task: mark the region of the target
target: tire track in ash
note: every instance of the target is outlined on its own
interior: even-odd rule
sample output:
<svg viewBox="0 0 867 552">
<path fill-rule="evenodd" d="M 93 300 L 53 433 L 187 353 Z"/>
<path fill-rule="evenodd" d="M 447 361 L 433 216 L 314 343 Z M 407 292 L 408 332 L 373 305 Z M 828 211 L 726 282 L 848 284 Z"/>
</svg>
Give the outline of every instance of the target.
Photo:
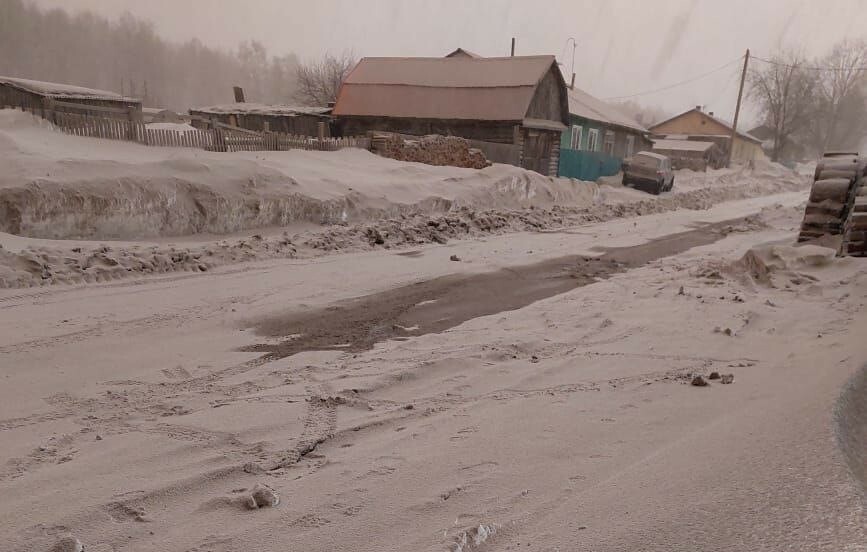
<svg viewBox="0 0 867 552">
<path fill-rule="evenodd" d="M 356 352 L 370 349 L 378 342 L 394 338 L 408 337 L 441 332 L 471 319 L 522 308 L 536 301 L 564 293 L 643 265 L 655 260 L 718 241 L 748 222 L 742 218 L 702 226 L 693 230 L 670 235 L 636 246 L 601 250 L 599 257 L 570 256 L 473 275 L 450 275 L 428 280 L 349 300 L 301 314 L 294 312 L 262 319 L 252 324 L 258 334 L 272 339 L 270 343 L 262 343 L 242 348 L 246 352 L 261 352 L 268 361 L 283 358 L 305 351 L 328 350 Z M 283 340 L 274 344 L 274 338 Z"/>
</svg>

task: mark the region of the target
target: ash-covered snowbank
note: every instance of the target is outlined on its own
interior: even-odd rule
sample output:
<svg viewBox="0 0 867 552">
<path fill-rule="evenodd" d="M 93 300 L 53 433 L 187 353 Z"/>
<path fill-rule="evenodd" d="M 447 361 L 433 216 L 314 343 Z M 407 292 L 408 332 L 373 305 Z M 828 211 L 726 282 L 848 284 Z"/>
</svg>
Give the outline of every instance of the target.
<svg viewBox="0 0 867 552">
<path fill-rule="evenodd" d="M 506 209 L 592 202 L 596 188 L 576 181 L 549 178 L 511 166 L 498 165 L 480 171 L 391 161 L 362 150 L 219 153 L 183 148 L 151 148 L 131 143 L 69 136 L 52 131 L 51 125 L 20 112 L 0 109 L 0 158 L 5 166 L 0 176 L 0 231 L 23 236 L 57 239 L 129 239 L 209 233 L 221 234 L 269 226 L 286 226 L 295 223 L 348 223 L 415 213 L 438 213 L 462 206 Z"/>
</svg>

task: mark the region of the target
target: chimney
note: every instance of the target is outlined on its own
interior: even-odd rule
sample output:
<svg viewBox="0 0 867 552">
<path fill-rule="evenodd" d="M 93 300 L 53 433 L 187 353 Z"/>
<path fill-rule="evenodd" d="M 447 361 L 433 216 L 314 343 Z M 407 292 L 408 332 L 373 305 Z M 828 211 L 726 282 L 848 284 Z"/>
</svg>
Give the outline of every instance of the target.
<svg viewBox="0 0 867 552">
<path fill-rule="evenodd" d="M 238 103 L 245 103 L 245 98 L 243 88 L 238 86 L 233 86 L 235 102 Z"/>
<path fill-rule="evenodd" d="M 696 110 L 700 112 L 702 111 L 702 107 L 701 105 L 697 105 L 695 108 Z"/>
<path fill-rule="evenodd" d="M 512 36 L 511 43 L 511 57 L 514 57 L 515 55 L 515 45 L 516 39 L 513 37 Z"/>
<path fill-rule="evenodd" d="M 715 112 L 711 111 L 707 114 L 712 117 L 714 116 L 714 113 Z"/>
</svg>

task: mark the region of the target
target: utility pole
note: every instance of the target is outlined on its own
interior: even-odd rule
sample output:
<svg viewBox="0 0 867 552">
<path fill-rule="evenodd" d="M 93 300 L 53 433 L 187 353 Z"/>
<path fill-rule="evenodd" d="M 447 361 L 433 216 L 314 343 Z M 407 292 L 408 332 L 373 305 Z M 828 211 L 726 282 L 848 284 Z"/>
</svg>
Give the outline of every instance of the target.
<svg viewBox="0 0 867 552">
<path fill-rule="evenodd" d="M 740 109 L 741 107 L 743 91 L 747 72 L 750 53 L 749 49 L 747 49 L 745 54 L 743 67 L 734 117 L 733 122 L 728 154 L 727 156 L 726 167 L 730 167 L 734 147 L 737 133 L 737 129 Z"/>
<path fill-rule="evenodd" d="M 515 45 L 516 39 L 513 37 L 512 36 L 511 43 L 511 52 L 510 57 L 514 57 L 515 55 Z"/>
</svg>

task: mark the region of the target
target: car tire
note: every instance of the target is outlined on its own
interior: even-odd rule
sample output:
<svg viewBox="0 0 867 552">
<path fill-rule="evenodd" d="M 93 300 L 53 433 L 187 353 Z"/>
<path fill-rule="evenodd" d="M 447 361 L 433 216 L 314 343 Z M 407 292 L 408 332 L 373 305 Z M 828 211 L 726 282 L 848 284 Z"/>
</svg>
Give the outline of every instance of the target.
<svg viewBox="0 0 867 552">
<path fill-rule="evenodd" d="M 673 176 L 672 179 L 668 187 L 668 191 L 670 191 L 672 190 L 674 185 L 675 179 Z"/>
<path fill-rule="evenodd" d="M 657 185 L 655 195 L 660 195 L 664 190 L 665 192 L 665 179 L 663 178 Z"/>
</svg>

